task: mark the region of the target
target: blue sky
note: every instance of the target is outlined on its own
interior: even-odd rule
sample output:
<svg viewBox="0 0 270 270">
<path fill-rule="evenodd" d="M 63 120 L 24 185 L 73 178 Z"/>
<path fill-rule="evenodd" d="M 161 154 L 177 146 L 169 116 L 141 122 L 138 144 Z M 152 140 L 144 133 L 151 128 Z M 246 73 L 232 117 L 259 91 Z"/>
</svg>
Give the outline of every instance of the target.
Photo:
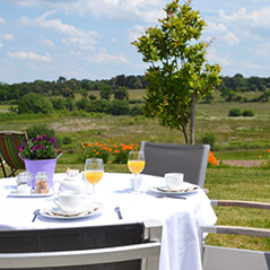
<svg viewBox="0 0 270 270">
<path fill-rule="evenodd" d="M 135 47 L 130 43 L 143 33 L 145 28 L 157 25 L 157 19 L 164 16 L 163 9 L 168 0 L 27 0 L 0 0 L 0 82 L 12 83 L 42 79 L 52 81 L 59 77 L 94 80 L 99 79 L 108 79 L 119 74 L 132 75 L 142 75 L 147 67 Z M 208 59 L 210 63 L 219 63 L 222 67 L 222 76 L 232 76 L 239 72 L 246 77 L 255 76 L 270 77 L 270 0 L 228 0 L 224 1 L 210 0 L 192 0 L 192 7 L 200 12 L 202 17 L 208 24 L 202 38 L 209 41 L 213 36 L 215 40 L 208 49 Z"/>
</svg>

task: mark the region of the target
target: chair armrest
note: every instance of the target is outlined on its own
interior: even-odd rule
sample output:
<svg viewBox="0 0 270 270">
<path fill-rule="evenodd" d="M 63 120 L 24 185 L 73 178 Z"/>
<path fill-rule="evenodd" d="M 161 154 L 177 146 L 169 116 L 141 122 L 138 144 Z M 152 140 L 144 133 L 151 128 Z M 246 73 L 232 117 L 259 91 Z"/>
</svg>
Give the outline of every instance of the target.
<svg viewBox="0 0 270 270">
<path fill-rule="evenodd" d="M 223 226 L 220 225 L 216 226 L 200 226 L 201 233 L 205 233 L 206 232 L 210 233 L 225 234 L 245 235 L 249 236 L 253 236 L 270 238 L 270 229 L 258 228 L 245 227 L 237 226 Z"/>
<path fill-rule="evenodd" d="M 234 207 L 238 207 L 251 208 L 262 209 L 266 209 L 270 210 L 270 203 L 257 202 L 253 201 L 247 201 L 229 200 L 211 200 L 211 205 L 213 206 L 217 206 Z"/>
<path fill-rule="evenodd" d="M 113 262 L 126 261 L 140 259 L 153 256 L 159 256 L 160 248 L 161 245 L 160 242 L 152 242 L 140 244 L 97 249 L 83 250 L 67 251 L 47 252 L 25 253 L 0 253 L 0 269 L 18 269 L 25 268 L 48 267 L 59 267 L 85 265 L 105 263 Z"/>
</svg>

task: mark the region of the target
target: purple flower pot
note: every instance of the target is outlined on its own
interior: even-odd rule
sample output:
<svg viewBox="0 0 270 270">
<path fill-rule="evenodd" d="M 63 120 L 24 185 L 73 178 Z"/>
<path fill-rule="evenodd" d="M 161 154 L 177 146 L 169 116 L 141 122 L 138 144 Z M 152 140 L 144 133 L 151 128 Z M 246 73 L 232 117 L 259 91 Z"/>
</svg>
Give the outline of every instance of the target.
<svg viewBox="0 0 270 270">
<path fill-rule="evenodd" d="M 25 163 L 26 171 L 32 173 L 33 177 L 32 182 L 32 187 L 34 190 L 35 186 L 35 177 L 36 173 L 41 172 L 47 172 L 48 174 L 48 180 L 49 186 L 51 189 L 53 181 L 53 177 L 57 160 L 62 154 L 61 152 L 61 154 L 57 156 L 57 158 L 52 159 L 48 159 L 34 160 L 24 159 L 21 157 L 22 159 Z"/>
</svg>

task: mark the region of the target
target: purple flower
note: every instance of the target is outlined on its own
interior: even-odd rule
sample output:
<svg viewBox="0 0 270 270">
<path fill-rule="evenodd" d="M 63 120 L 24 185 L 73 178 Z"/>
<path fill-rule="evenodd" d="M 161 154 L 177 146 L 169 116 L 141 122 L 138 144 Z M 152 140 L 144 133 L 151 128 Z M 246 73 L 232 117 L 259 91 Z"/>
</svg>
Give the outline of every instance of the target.
<svg viewBox="0 0 270 270">
<path fill-rule="evenodd" d="M 22 147 L 20 147 L 18 149 L 20 153 L 24 148 Z"/>
<path fill-rule="evenodd" d="M 36 141 L 41 141 L 42 139 L 42 137 L 38 137 L 37 139 L 36 137 Z"/>
<path fill-rule="evenodd" d="M 55 144 L 54 146 L 57 150 L 58 147 L 59 146 Z"/>
<path fill-rule="evenodd" d="M 56 143 L 56 138 L 54 137 L 53 137 L 49 140 L 54 143 L 55 141 Z"/>
<path fill-rule="evenodd" d="M 37 144 L 36 147 L 37 150 L 41 149 L 43 147 L 39 144 Z"/>
<path fill-rule="evenodd" d="M 47 137 L 44 133 L 41 137 L 42 140 L 46 139 Z"/>
</svg>

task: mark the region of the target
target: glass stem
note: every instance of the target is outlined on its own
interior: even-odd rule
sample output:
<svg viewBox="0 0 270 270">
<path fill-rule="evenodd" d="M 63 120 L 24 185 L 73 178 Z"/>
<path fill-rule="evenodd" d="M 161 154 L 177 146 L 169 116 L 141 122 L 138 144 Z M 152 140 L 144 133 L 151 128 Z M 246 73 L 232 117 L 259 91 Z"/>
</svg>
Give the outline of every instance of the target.
<svg viewBox="0 0 270 270">
<path fill-rule="evenodd" d="M 94 184 L 93 187 L 92 191 L 93 197 L 93 201 L 95 204 L 97 200 L 96 199 L 96 188 Z"/>
</svg>

